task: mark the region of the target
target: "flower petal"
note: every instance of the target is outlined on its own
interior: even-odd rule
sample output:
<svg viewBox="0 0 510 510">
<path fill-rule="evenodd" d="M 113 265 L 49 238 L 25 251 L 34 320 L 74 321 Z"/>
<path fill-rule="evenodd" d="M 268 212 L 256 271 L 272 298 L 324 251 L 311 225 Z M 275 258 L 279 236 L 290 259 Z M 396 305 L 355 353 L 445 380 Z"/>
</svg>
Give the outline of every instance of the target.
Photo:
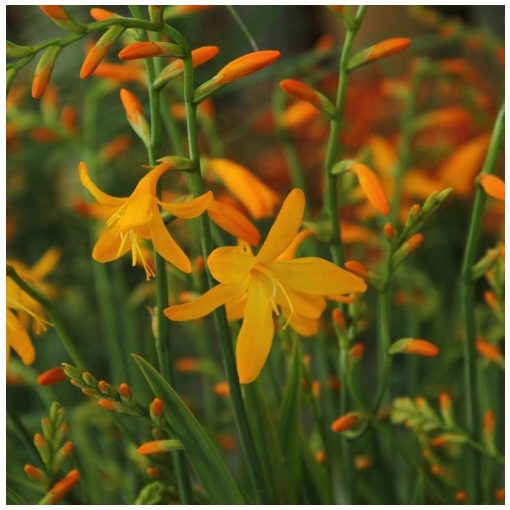
<svg viewBox="0 0 510 510">
<path fill-rule="evenodd" d="M 278 288 L 276 294 L 276 300 L 277 304 L 283 307 L 290 306 L 291 304 L 296 314 L 308 318 L 312 318 L 316 319 L 320 317 L 326 306 L 326 302 L 324 298 L 318 295 L 304 293 L 295 290 L 289 287 L 285 287 L 285 296 L 282 290 Z"/>
<path fill-rule="evenodd" d="M 205 211 L 214 198 L 212 192 L 209 191 L 204 194 L 194 198 L 181 202 L 174 203 L 164 202 L 159 202 L 160 205 L 168 212 L 174 216 L 185 219 L 189 219 L 197 217 Z"/>
<path fill-rule="evenodd" d="M 78 172 L 79 170 L 79 175 L 80 181 L 85 188 L 89 191 L 98 202 L 102 204 L 107 205 L 114 207 L 119 207 L 125 202 L 126 198 L 115 197 L 107 194 L 98 188 L 89 177 L 86 164 L 84 162 L 80 162 Z"/>
<path fill-rule="evenodd" d="M 240 319 L 244 317 L 245 308 L 247 300 L 247 294 L 244 294 L 243 296 L 235 301 L 229 302 L 225 304 L 226 309 L 226 313 L 228 321 L 232 321 Z"/>
<path fill-rule="evenodd" d="M 497 176 L 490 174 L 482 174 L 480 177 L 480 184 L 484 190 L 489 196 L 498 200 L 505 201 L 505 182 Z"/>
<path fill-rule="evenodd" d="M 302 190 L 295 188 L 289 194 L 285 200 L 268 234 L 264 243 L 256 256 L 257 262 L 267 262 L 276 258 L 287 249 L 294 239 L 301 225 L 304 211 L 305 201 L 305 197 Z"/>
<path fill-rule="evenodd" d="M 241 297 L 246 291 L 246 285 L 232 284 L 228 285 L 224 284 L 219 284 L 211 289 L 201 296 L 193 301 L 183 304 L 169 307 L 164 310 L 165 316 L 169 319 L 175 321 L 183 321 L 197 319 L 206 316 L 220 306 L 228 302 L 235 301 Z"/>
<path fill-rule="evenodd" d="M 61 251 L 55 248 L 48 249 L 34 265 L 31 269 L 31 275 L 33 279 L 38 280 L 42 280 L 51 272 L 58 262 L 61 256 Z"/>
<path fill-rule="evenodd" d="M 326 260 L 315 257 L 305 257 L 287 261 L 281 261 L 269 262 L 266 266 L 274 275 L 277 280 L 284 285 L 304 293 L 321 295 L 336 294 L 343 294 L 353 292 L 364 292 L 367 287 L 362 279 Z"/>
<path fill-rule="evenodd" d="M 188 257 L 169 233 L 158 211 L 158 214 L 154 214 L 149 224 L 151 238 L 155 249 L 163 258 L 176 267 L 186 273 L 191 273 L 192 269 L 191 263 Z"/>
<path fill-rule="evenodd" d="M 29 336 L 25 330 L 22 324 L 15 314 L 8 309 L 6 311 L 6 329 L 7 345 L 13 348 L 15 352 L 19 355 L 25 365 L 29 365 L 33 363 L 35 359 L 35 351 Z"/>
<path fill-rule="evenodd" d="M 207 260 L 207 264 L 213 277 L 220 282 L 225 284 L 236 283 L 240 283 L 246 276 L 255 263 L 255 259 L 252 255 L 247 253 L 241 246 L 234 247 L 221 247 L 214 250 L 209 256 Z"/>
<path fill-rule="evenodd" d="M 253 278 L 250 283 L 243 322 L 237 340 L 236 351 L 237 368 L 240 384 L 248 384 L 255 380 L 259 374 L 266 360 L 270 350 L 274 333 L 274 325 L 272 315 L 272 309 L 261 281 L 257 278 Z"/>
<path fill-rule="evenodd" d="M 365 165 L 360 163 L 356 163 L 350 168 L 357 176 L 360 186 L 370 203 L 380 212 L 385 215 L 389 214 L 390 208 L 385 191 L 378 177 L 370 168 Z"/>
<path fill-rule="evenodd" d="M 119 252 L 122 239 L 119 234 L 113 234 L 112 230 L 107 228 L 100 235 L 93 249 L 92 258 L 98 262 L 103 263 L 109 262 L 118 259 L 131 249 L 131 242 L 128 236 L 121 251 Z"/>
</svg>

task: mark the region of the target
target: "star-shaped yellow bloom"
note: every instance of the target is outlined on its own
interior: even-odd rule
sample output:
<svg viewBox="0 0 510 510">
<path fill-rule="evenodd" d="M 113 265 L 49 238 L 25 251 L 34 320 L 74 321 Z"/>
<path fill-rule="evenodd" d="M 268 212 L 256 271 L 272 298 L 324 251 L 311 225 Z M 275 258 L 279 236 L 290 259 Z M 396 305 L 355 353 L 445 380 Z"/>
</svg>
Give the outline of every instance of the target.
<svg viewBox="0 0 510 510">
<path fill-rule="evenodd" d="M 218 307 L 227 304 L 240 306 L 243 322 L 238 336 L 236 349 L 237 367 L 240 382 L 246 384 L 256 379 L 268 356 L 274 334 L 273 311 L 277 316 L 281 312 L 290 326 L 300 334 L 314 334 L 318 326 L 317 320 L 321 315 L 326 305 L 324 296 L 366 291 L 366 286 L 362 279 L 326 260 L 315 257 L 292 258 L 293 250 L 289 250 L 302 223 L 305 201 L 304 193 L 299 189 L 294 189 L 289 194 L 257 255 L 253 255 L 248 246 L 224 247 L 214 250 L 208 258 L 207 263 L 212 275 L 220 283 L 192 302 L 166 308 L 165 315 L 170 319 L 176 321 L 192 320 L 205 316 Z"/>
<path fill-rule="evenodd" d="M 107 228 L 102 232 L 93 249 L 92 256 L 94 260 L 103 263 L 115 260 L 131 250 L 133 267 L 139 260 L 144 268 L 148 280 L 154 276 L 154 272 L 142 249 L 140 239 L 150 239 L 155 249 L 164 259 L 184 272 L 190 273 L 192 269 L 190 260 L 168 231 L 162 219 L 158 205 L 175 217 L 186 219 L 194 218 L 202 214 L 213 199 L 213 195 L 210 191 L 198 197 L 181 202 L 171 203 L 158 200 L 155 188 L 161 176 L 173 167 L 172 163 L 164 162 L 149 171 L 140 181 L 131 195 L 123 198 L 111 196 L 100 190 L 89 177 L 85 163 L 81 162 L 79 166 L 79 175 L 82 184 L 103 207 L 110 210 Z"/>
</svg>

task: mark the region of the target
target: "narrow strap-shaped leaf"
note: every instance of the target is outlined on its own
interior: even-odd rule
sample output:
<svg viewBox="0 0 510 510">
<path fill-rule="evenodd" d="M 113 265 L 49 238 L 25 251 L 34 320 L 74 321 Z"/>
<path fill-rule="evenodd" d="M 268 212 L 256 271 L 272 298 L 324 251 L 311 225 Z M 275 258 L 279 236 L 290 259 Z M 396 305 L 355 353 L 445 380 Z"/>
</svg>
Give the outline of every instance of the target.
<svg viewBox="0 0 510 510">
<path fill-rule="evenodd" d="M 301 358 L 301 351 L 299 339 L 297 335 L 293 335 L 293 348 L 285 393 L 280 418 L 278 425 L 278 435 L 281 447 L 284 457 L 291 484 L 291 495 L 294 500 L 290 503 L 297 503 L 297 498 L 300 491 L 301 468 L 300 461 L 300 452 L 301 448 L 299 434 L 302 371 Z"/>
<path fill-rule="evenodd" d="M 165 407 L 164 416 L 171 426 L 176 435 L 181 441 L 187 456 L 210 499 L 212 504 L 244 504 L 244 499 L 232 475 L 225 464 L 217 448 L 195 417 L 182 400 L 160 373 L 139 355 L 133 354 L 134 359 L 155 395 L 163 400 Z"/>
</svg>

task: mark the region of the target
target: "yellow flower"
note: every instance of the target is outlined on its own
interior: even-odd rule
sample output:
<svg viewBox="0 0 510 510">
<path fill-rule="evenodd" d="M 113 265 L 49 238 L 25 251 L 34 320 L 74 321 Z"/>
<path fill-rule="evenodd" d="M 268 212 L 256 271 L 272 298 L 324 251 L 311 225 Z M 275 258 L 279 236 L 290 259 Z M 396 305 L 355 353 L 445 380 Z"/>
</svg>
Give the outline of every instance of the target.
<svg viewBox="0 0 510 510">
<path fill-rule="evenodd" d="M 7 276 L 6 285 L 6 326 L 7 362 L 8 362 L 11 348 L 19 355 L 25 365 L 30 365 L 35 359 L 35 352 L 28 331 L 31 326 L 35 333 L 39 334 L 46 330 L 50 323 L 46 319 L 43 308 L 40 304 L 18 286 L 15 281 Z M 52 287 L 43 281 L 49 272 L 54 268 L 60 257 L 60 251 L 50 248 L 31 269 L 17 260 L 7 260 L 7 264 L 13 267 L 21 278 L 47 295 L 51 295 L 53 291 Z"/>
<path fill-rule="evenodd" d="M 159 201 L 156 194 L 156 187 L 161 175 L 178 165 L 181 158 L 173 158 L 171 162 L 163 162 L 148 172 L 140 181 L 131 195 L 123 198 L 110 196 L 97 188 L 88 175 L 85 163 L 81 162 L 79 166 L 79 174 L 81 182 L 101 205 L 111 210 L 106 229 L 102 232 L 93 249 L 92 256 L 94 260 L 103 263 L 116 260 L 131 250 L 133 267 L 140 260 L 146 274 L 147 280 L 154 276 L 154 272 L 143 251 L 140 239 L 151 239 L 155 249 L 164 259 L 184 272 L 190 273 L 192 268 L 188 257 L 169 233 L 161 216 L 158 205 L 175 217 L 187 219 L 196 217 L 203 213 L 213 199 L 213 195 L 210 191 L 198 197 L 180 202 L 172 203 Z"/>
<path fill-rule="evenodd" d="M 236 349 L 237 367 L 240 382 L 244 384 L 252 382 L 259 374 L 269 353 L 274 333 L 273 312 L 278 316 L 281 312 L 290 326 L 300 334 L 314 334 L 318 326 L 318 320 L 326 305 L 324 296 L 366 291 L 366 285 L 361 279 L 325 260 L 315 257 L 293 258 L 292 250 L 287 250 L 294 240 L 302 222 L 305 200 L 303 192 L 295 188 L 287 197 L 266 239 L 256 256 L 247 245 L 217 248 L 208 257 L 207 263 L 212 275 L 220 283 L 193 302 L 167 308 L 164 313 L 170 320 L 181 321 L 195 319 L 205 316 L 218 307 L 227 304 L 236 306 L 240 316 L 245 316 L 238 336 Z"/>
</svg>

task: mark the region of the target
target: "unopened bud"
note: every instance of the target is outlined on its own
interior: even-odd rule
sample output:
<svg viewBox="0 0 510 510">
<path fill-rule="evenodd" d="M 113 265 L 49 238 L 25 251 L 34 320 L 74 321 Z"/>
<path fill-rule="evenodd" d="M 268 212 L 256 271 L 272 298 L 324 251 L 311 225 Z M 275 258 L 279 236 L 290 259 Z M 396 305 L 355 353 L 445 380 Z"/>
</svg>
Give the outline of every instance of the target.
<svg viewBox="0 0 510 510">
<path fill-rule="evenodd" d="M 304 101 L 311 104 L 319 110 L 322 111 L 331 117 L 336 116 L 336 109 L 332 102 L 324 95 L 302 82 L 297 80 L 287 79 L 281 81 L 279 85 L 282 90 L 291 96 L 301 101 Z"/>
<path fill-rule="evenodd" d="M 138 452 L 143 455 L 155 455 L 177 450 L 182 448 L 182 444 L 179 440 L 175 439 L 167 439 L 165 440 L 160 440 L 147 442 L 143 444 L 138 448 Z"/>
<path fill-rule="evenodd" d="M 164 409 L 164 404 L 162 400 L 157 397 L 151 402 L 150 407 L 150 416 L 153 421 L 154 422 L 158 424 L 163 413 Z"/>
<path fill-rule="evenodd" d="M 82 24 L 75 21 L 69 14 L 64 7 L 57 5 L 42 5 L 38 7 L 41 9 L 41 10 L 51 21 L 64 30 L 73 32 L 77 33 L 81 33 L 86 30 L 86 26 Z"/>
<path fill-rule="evenodd" d="M 81 374 L 81 376 L 82 380 L 89 386 L 96 388 L 97 386 L 97 380 L 90 372 L 86 371 Z"/>
<path fill-rule="evenodd" d="M 119 387 L 119 392 L 121 399 L 125 402 L 129 402 L 132 396 L 132 390 L 128 384 L 126 383 L 121 383 Z"/>
<path fill-rule="evenodd" d="M 348 69 L 351 71 L 361 66 L 402 51 L 408 48 L 411 42 L 410 38 L 392 38 L 380 42 L 372 46 L 361 51 L 352 57 L 349 61 Z"/>
<path fill-rule="evenodd" d="M 107 30 L 87 54 L 80 69 L 80 78 L 85 79 L 92 75 L 101 62 L 107 54 L 110 48 L 113 44 L 120 36 L 124 32 L 125 28 L 122 26 L 114 25 Z"/>
<path fill-rule="evenodd" d="M 352 412 L 347 414 L 340 417 L 333 422 L 330 429 L 334 432 L 343 432 L 352 429 L 359 424 L 360 418 L 359 413 Z"/>
<path fill-rule="evenodd" d="M 47 477 L 42 470 L 30 464 L 26 464 L 24 467 L 24 471 L 27 476 L 32 480 L 39 483 L 45 483 L 48 481 Z"/>
<path fill-rule="evenodd" d="M 73 469 L 62 479 L 53 486 L 50 490 L 39 502 L 39 504 L 55 504 L 62 500 L 65 496 L 78 482 L 80 478 L 79 470 Z"/>
<path fill-rule="evenodd" d="M 132 93 L 129 90 L 121 88 L 120 91 L 120 97 L 127 116 L 128 121 L 130 125 L 147 147 L 150 145 L 151 134 L 150 133 L 150 128 L 143 114 L 143 109 L 141 104 L 137 97 Z"/>
<path fill-rule="evenodd" d="M 38 384 L 45 385 L 51 385 L 56 384 L 65 380 L 66 380 L 66 375 L 62 367 L 55 367 L 50 369 L 49 369 L 39 375 L 36 380 Z"/>
<path fill-rule="evenodd" d="M 342 331 L 346 329 L 346 325 L 345 318 L 343 313 L 340 309 L 336 308 L 334 308 L 332 312 L 332 318 L 334 325 L 340 329 Z"/>
<path fill-rule="evenodd" d="M 44 464 L 48 466 L 51 460 L 51 453 L 47 442 L 43 435 L 39 433 L 34 434 L 34 444 Z"/>
<path fill-rule="evenodd" d="M 384 234 L 388 240 L 393 241 L 396 239 L 397 233 L 395 228 L 392 224 L 388 223 L 384 225 Z"/>
<path fill-rule="evenodd" d="M 218 382 L 214 387 L 214 393 L 219 396 L 224 397 L 229 397 L 230 395 L 230 390 L 229 386 L 227 382 Z"/>
<path fill-rule="evenodd" d="M 370 455 L 366 454 L 360 454 L 355 456 L 354 461 L 355 468 L 359 471 L 363 471 L 369 469 L 373 464 L 373 459 Z"/>
<path fill-rule="evenodd" d="M 388 350 L 388 353 L 392 355 L 400 353 L 413 354 L 428 357 L 433 357 L 439 355 L 439 350 L 437 346 L 425 340 L 409 338 L 404 338 L 393 343 Z"/>
<path fill-rule="evenodd" d="M 65 461 L 71 454 L 74 448 L 73 442 L 68 441 L 57 451 L 53 459 L 52 468 L 54 472 L 58 472 L 61 467 Z"/>
<path fill-rule="evenodd" d="M 132 44 L 124 48 L 119 52 L 118 57 L 122 60 L 127 60 L 142 59 L 154 57 L 161 57 L 165 56 L 183 58 L 184 54 L 179 46 L 175 44 L 162 42 L 141 41 Z"/>
<path fill-rule="evenodd" d="M 321 464 L 325 464 L 327 460 L 327 456 L 325 452 L 322 450 L 315 452 L 315 459 L 317 463 Z"/>
<path fill-rule="evenodd" d="M 46 90 L 53 68 L 55 61 L 62 49 L 59 45 L 54 45 L 47 48 L 40 58 L 35 71 L 32 83 L 32 96 L 35 100 L 41 98 Z"/>
<path fill-rule="evenodd" d="M 408 257 L 413 253 L 422 245 L 424 240 L 424 236 L 420 233 L 417 233 L 412 236 L 400 246 L 393 256 L 393 268 L 395 268 Z"/>
</svg>

